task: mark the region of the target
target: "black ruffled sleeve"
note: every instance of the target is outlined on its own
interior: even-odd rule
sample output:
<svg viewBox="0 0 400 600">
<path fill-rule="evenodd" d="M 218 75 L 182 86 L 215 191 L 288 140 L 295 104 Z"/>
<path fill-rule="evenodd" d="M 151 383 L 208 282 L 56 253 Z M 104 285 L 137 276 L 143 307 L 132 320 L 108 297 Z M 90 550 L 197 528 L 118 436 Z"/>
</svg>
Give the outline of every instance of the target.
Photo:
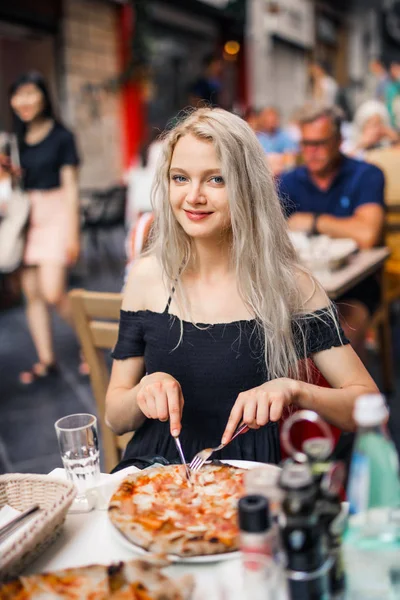
<svg viewBox="0 0 400 600">
<path fill-rule="evenodd" d="M 314 354 L 331 348 L 349 344 L 349 340 L 346 337 L 339 322 L 336 309 L 334 309 L 335 319 L 327 310 L 319 310 L 307 315 L 298 317 L 293 324 L 293 331 L 299 358 L 304 358 L 309 357 Z"/>
<path fill-rule="evenodd" d="M 112 358 L 118 360 L 122 360 L 133 357 L 143 356 L 145 347 L 143 325 L 143 312 L 141 311 L 134 312 L 121 310 L 120 315 L 119 331 L 117 344 L 111 354 Z"/>
</svg>

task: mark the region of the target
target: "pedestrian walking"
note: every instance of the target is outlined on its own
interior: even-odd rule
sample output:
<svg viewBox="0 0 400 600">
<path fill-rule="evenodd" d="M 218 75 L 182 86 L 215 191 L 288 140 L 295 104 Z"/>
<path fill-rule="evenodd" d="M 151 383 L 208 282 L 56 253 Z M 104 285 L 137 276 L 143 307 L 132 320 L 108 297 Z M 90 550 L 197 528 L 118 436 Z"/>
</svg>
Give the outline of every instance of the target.
<svg viewBox="0 0 400 600">
<path fill-rule="evenodd" d="M 50 309 L 55 308 L 63 318 L 72 324 L 68 299 L 66 291 L 67 270 L 78 258 L 80 249 L 79 236 L 78 175 L 79 158 L 74 137 L 55 115 L 46 82 L 39 73 L 30 72 L 19 77 L 10 89 L 10 104 L 14 121 L 14 131 L 17 137 L 24 190 L 28 193 L 30 204 L 30 214 L 21 276 L 23 293 L 26 299 L 26 311 L 29 330 L 38 356 L 38 362 L 20 374 L 20 383 L 27 385 L 57 372 L 57 367 L 52 338 Z"/>
</svg>

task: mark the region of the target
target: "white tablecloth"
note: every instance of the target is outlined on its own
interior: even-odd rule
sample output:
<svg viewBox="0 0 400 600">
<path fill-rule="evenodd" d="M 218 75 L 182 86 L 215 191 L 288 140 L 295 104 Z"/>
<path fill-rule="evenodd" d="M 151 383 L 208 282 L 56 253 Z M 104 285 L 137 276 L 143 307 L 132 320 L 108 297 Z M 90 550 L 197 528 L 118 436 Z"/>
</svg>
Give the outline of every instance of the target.
<svg viewBox="0 0 400 600">
<path fill-rule="evenodd" d="M 53 545 L 49 548 L 26 570 L 26 574 L 48 571 L 97 563 L 107 565 L 121 561 L 132 559 L 138 556 L 125 542 L 120 540 L 118 533 L 114 531 L 112 526 L 108 519 L 107 511 L 96 509 L 88 513 L 68 513 L 62 533 Z M 193 600 L 241 600 L 246 598 L 243 588 L 240 558 L 222 562 L 212 562 L 201 564 L 174 564 L 167 568 L 166 573 L 172 576 L 191 572 L 195 577 L 196 583 L 196 591 Z M 66 478 L 63 469 L 57 469 L 50 474 L 53 477 Z M 102 482 L 107 483 L 112 476 L 102 474 Z"/>
</svg>

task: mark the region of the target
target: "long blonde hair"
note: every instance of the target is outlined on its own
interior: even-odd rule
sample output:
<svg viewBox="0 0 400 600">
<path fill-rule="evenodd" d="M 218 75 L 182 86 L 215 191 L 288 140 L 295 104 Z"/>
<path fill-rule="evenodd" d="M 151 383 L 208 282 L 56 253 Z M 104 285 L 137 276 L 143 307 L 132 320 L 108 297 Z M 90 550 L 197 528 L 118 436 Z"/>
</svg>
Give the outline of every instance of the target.
<svg viewBox="0 0 400 600">
<path fill-rule="evenodd" d="M 227 189 L 231 214 L 232 242 L 231 258 L 240 295 L 255 318 L 257 328 L 263 345 L 267 370 L 271 379 L 290 375 L 299 377 L 298 352 L 293 333 L 293 318 L 298 315 L 307 316 L 303 307 L 304 303 L 298 284 L 297 272 L 301 268 L 287 231 L 287 226 L 271 173 L 266 164 L 264 152 L 251 128 L 241 118 L 221 109 L 200 108 L 184 116 L 172 130 L 166 132 L 152 191 L 152 203 L 155 217 L 150 252 L 156 255 L 161 265 L 168 289 L 175 288 L 176 299 L 179 307 L 187 306 L 186 299 L 180 276 L 193 262 L 195 256 L 193 242 L 177 221 L 172 211 L 169 200 L 169 171 L 174 149 L 179 139 L 188 134 L 213 144 L 221 164 L 221 170 Z M 181 336 L 183 331 L 181 319 Z"/>
</svg>

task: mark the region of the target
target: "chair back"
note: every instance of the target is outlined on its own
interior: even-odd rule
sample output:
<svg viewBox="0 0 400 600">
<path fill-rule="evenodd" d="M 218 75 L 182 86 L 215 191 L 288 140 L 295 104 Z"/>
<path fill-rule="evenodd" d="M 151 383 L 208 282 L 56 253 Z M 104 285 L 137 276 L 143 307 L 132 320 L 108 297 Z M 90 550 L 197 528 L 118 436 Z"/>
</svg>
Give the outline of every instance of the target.
<svg viewBox="0 0 400 600">
<path fill-rule="evenodd" d="M 385 222 L 385 245 L 389 247 L 391 251 L 391 255 L 386 265 L 386 271 L 390 270 L 395 272 L 398 276 L 400 273 L 400 167 L 400 148 L 395 147 L 372 150 L 367 153 L 366 160 L 382 169 L 385 176 L 385 202 L 387 212 Z"/>
<path fill-rule="evenodd" d="M 74 321 L 82 349 L 90 370 L 90 380 L 96 403 L 100 429 L 102 438 L 106 472 L 111 470 L 121 458 L 121 452 L 125 447 L 130 435 L 116 436 L 105 423 L 105 401 L 109 378 L 109 373 L 104 354 L 104 350 L 111 350 L 117 342 L 119 317 L 122 300 L 122 295 L 117 293 L 92 292 L 76 288 L 69 293 Z"/>
<path fill-rule="evenodd" d="M 391 148 L 384 148 L 372 150 L 366 153 L 365 159 L 366 161 L 379 167 L 383 172 L 385 176 L 385 203 L 390 213 L 395 208 L 400 209 L 400 148 L 393 147 Z"/>
</svg>

